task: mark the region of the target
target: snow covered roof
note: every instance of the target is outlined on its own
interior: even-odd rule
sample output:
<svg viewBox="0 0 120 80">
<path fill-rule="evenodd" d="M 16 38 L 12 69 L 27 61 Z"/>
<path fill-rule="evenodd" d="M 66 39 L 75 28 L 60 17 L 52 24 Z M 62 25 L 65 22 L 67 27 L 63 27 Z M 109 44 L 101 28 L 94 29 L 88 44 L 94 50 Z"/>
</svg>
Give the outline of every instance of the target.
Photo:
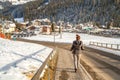
<svg viewBox="0 0 120 80">
<path fill-rule="evenodd" d="M 12 2 L 13 6 L 14 5 L 24 4 L 31 1 L 36 1 L 34 0 L 10 0 L 8 1 Z"/>
<path fill-rule="evenodd" d="M 9 24 L 9 27 L 16 27 L 15 23 L 11 23 L 13 24 Z"/>
<path fill-rule="evenodd" d="M 19 23 L 24 22 L 24 18 L 23 17 L 21 18 L 15 18 L 15 22 L 16 21 Z"/>
<path fill-rule="evenodd" d="M 38 21 L 43 22 L 52 22 L 48 19 L 47 18 L 43 19 L 37 19 Z"/>
<path fill-rule="evenodd" d="M 43 25 L 40 27 L 46 27 L 51 28 L 51 26 L 49 25 Z"/>
<path fill-rule="evenodd" d="M 46 18 L 45 19 L 41 19 L 41 21 L 48 22 L 50 22 L 50 20 Z"/>
<path fill-rule="evenodd" d="M 60 28 L 60 26 L 55 26 L 56 28 Z"/>
</svg>

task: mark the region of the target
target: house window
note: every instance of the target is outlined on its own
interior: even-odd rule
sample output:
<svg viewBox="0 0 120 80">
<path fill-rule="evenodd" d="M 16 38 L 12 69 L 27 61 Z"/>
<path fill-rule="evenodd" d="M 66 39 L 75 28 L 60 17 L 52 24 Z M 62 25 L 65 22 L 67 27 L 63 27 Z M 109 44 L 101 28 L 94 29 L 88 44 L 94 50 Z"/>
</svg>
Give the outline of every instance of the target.
<svg viewBox="0 0 120 80">
<path fill-rule="evenodd" d="M 43 27 L 43 32 L 47 32 L 47 27 Z"/>
</svg>

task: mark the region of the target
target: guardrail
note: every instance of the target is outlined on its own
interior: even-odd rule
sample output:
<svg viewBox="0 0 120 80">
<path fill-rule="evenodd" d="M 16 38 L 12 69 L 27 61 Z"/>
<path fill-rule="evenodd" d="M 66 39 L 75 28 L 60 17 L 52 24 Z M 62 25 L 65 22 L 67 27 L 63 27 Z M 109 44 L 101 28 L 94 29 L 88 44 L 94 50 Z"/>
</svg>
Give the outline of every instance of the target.
<svg viewBox="0 0 120 80">
<path fill-rule="evenodd" d="M 120 50 L 120 44 L 116 44 L 104 43 L 96 42 L 90 41 L 89 45 L 100 46 L 98 47 L 110 48 L 111 49 Z"/>
<path fill-rule="evenodd" d="M 55 64 L 57 60 L 58 55 L 57 54 L 57 49 L 56 49 L 54 50 L 53 50 L 45 61 L 36 73 L 32 78 L 31 80 L 46 80 L 46 79 L 43 79 L 43 78 L 47 77 L 47 79 L 47 80 L 48 80 L 52 80 L 50 79 L 52 74 L 51 75 L 50 69 L 54 69 L 56 67 L 52 64 Z M 46 75 L 48 76 L 45 76 Z"/>
</svg>

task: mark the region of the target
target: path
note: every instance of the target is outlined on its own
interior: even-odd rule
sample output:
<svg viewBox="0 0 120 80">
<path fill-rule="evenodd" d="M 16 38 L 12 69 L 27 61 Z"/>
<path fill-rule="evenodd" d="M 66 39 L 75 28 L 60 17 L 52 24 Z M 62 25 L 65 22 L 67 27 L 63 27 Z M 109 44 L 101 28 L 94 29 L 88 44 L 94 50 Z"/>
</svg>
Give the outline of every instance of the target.
<svg viewBox="0 0 120 80">
<path fill-rule="evenodd" d="M 55 76 L 55 80 L 81 80 L 81 77 L 78 73 L 78 72 L 75 73 L 73 62 L 72 56 L 70 51 L 59 48 L 58 51 L 59 49 L 59 54 L 57 67 Z"/>
</svg>

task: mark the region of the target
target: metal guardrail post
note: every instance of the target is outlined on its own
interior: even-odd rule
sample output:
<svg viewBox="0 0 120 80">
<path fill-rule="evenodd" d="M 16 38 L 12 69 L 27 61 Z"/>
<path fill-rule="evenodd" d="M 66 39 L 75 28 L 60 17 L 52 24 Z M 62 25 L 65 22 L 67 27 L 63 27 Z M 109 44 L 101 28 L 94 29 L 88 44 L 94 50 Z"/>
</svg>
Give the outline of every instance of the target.
<svg viewBox="0 0 120 80">
<path fill-rule="evenodd" d="M 117 48 L 119 51 L 119 47 L 120 45 L 118 44 L 117 44 Z"/>
<path fill-rule="evenodd" d="M 90 40 L 89 45 L 91 45 L 91 41 Z"/>
<path fill-rule="evenodd" d="M 98 43 L 97 41 L 97 45 L 98 47 Z"/>
<path fill-rule="evenodd" d="M 107 42 L 106 44 L 106 49 L 107 47 Z"/>
<path fill-rule="evenodd" d="M 111 50 L 113 46 L 113 45 L 112 43 L 111 46 Z"/>
<path fill-rule="evenodd" d="M 100 45 L 103 47 L 103 44 Z"/>
</svg>

